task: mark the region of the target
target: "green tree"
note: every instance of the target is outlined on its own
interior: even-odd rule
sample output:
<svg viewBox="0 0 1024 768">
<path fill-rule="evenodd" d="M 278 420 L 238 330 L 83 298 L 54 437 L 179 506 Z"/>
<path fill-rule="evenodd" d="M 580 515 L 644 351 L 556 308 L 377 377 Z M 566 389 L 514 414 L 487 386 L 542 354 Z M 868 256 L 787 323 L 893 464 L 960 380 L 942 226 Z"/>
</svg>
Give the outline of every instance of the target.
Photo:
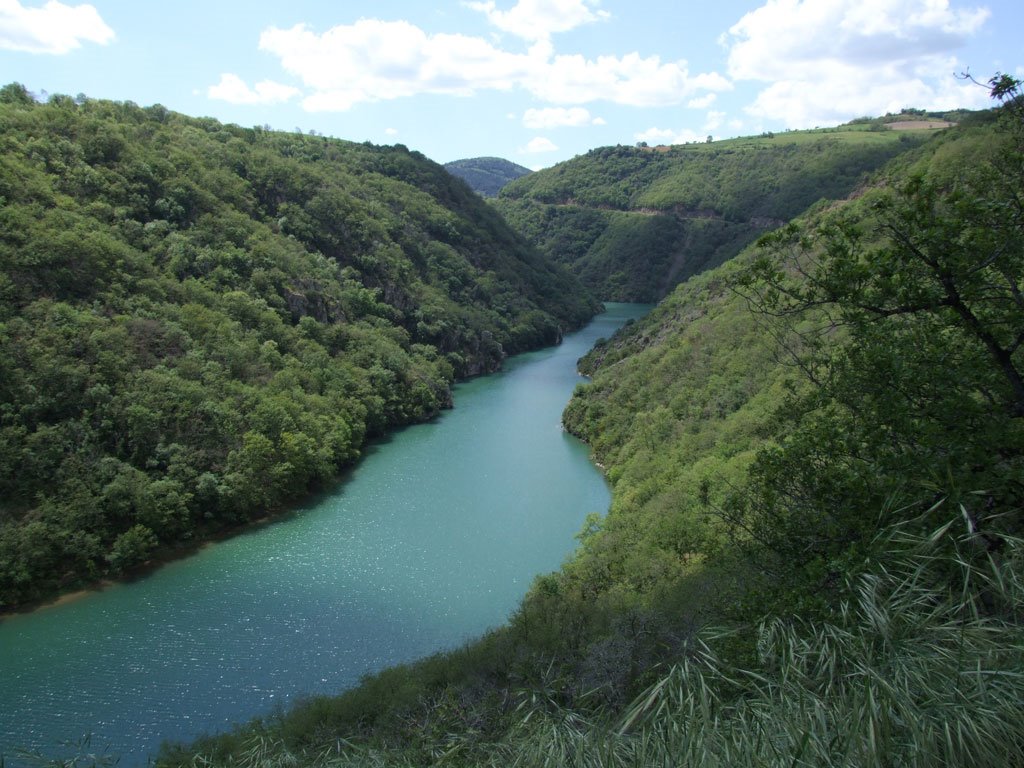
<svg viewBox="0 0 1024 768">
<path fill-rule="evenodd" d="M 754 490 L 735 495 L 726 515 L 765 556 L 766 571 L 819 587 L 853 562 L 886 516 L 911 516 L 955 502 L 974 530 L 1020 530 L 1024 488 L 1024 228 L 1024 146 L 1021 121 L 1012 109 L 1003 109 L 1004 124 L 986 139 L 951 138 L 948 154 L 956 163 L 936 152 L 899 178 L 810 227 L 791 225 L 761 240 L 759 257 L 738 284 L 814 386 L 788 405 L 789 432 L 777 447 L 762 451 L 754 470 Z"/>
<path fill-rule="evenodd" d="M 128 529 L 116 538 L 106 558 L 115 573 L 121 573 L 146 561 L 158 544 L 156 534 L 146 526 L 137 524 Z"/>
<path fill-rule="evenodd" d="M 0 88 L 0 103 L 11 104 L 15 104 L 23 106 L 31 106 L 36 103 L 24 85 L 17 83 L 11 83 Z"/>
</svg>

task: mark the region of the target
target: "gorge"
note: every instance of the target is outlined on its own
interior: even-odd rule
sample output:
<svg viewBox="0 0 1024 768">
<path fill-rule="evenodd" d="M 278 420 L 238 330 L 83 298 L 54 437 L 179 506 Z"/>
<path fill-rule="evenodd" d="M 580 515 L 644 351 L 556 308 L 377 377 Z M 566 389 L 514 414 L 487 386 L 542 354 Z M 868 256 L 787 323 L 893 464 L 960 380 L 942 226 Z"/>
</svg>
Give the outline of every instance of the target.
<svg viewBox="0 0 1024 768">
<path fill-rule="evenodd" d="M 301 695 L 339 692 L 370 672 L 460 644 L 505 621 L 537 574 L 557 568 L 573 546 L 573 538 L 588 513 L 606 511 L 609 493 L 585 446 L 562 431 L 559 416 L 578 380 L 574 363 L 599 339 L 650 308 L 643 305 L 610 305 L 608 311 L 556 347 L 511 358 L 502 372 L 457 385 L 454 408 L 428 424 L 408 427 L 373 445 L 339 485 L 283 519 L 207 547 L 191 557 L 167 565 L 137 582 L 118 584 L 30 614 L 10 616 L 0 622 L 0 679 L 4 680 L 5 700 L 0 713 L 0 745 L 26 748 L 54 753 L 59 743 L 92 733 L 92 750 L 119 755 L 121 766 L 143 765 L 163 740 L 187 740 L 275 710 Z"/>
</svg>

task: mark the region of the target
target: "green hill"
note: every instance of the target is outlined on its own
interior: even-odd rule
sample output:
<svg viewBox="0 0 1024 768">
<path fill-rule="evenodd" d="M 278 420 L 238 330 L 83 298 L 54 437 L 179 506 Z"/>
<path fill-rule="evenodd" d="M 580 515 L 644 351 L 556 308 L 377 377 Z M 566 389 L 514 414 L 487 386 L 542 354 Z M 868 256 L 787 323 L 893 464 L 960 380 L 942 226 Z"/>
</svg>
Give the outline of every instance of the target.
<svg viewBox="0 0 1024 768">
<path fill-rule="evenodd" d="M 940 134 L 894 161 L 847 200 L 817 205 L 726 264 L 679 285 L 647 318 L 629 326 L 580 362 L 593 381 L 581 387 L 565 412 L 566 427 L 590 441 L 614 491 L 610 513 L 587 522 L 577 554 L 558 573 L 540 577 L 509 624 L 460 650 L 373 676 L 342 697 L 313 699 L 286 713 L 180 751 L 166 750 L 161 763 L 221 765 L 752 765 L 1005 765 L 1017 762 L 1024 746 L 1019 709 L 1024 659 L 1024 484 L 1024 214 L 1024 107 L 1017 82 L 1005 77 L 993 89 L 1006 103 L 997 125 L 988 119 Z"/>
<path fill-rule="evenodd" d="M 605 147 L 516 181 L 503 189 L 495 205 L 514 227 L 551 258 L 565 264 L 603 300 L 654 302 L 691 276 L 724 263 L 765 232 L 782 225 L 820 199 L 843 199 L 885 162 L 927 140 L 935 130 L 878 130 L 875 122 L 822 130 L 793 132 L 699 144 L 664 147 Z"/>
<path fill-rule="evenodd" d="M 495 197 L 505 185 L 514 180 L 531 173 L 530 169 L 507 160 L 494 157 L 482 157 L 478 158 L 458 160 L 446 163 L 444 167 L 452 174 L 466 181 L 473 190 L 487 197 Z"/>
<path fill-rule="evenodd" d="M 596 308 L 577 281 L 525 243 L 481 199 L 437 165 L 403 147 L 378 147 L 191 119 L 162 108 L 57 96 L 37 105 L 18 84 L 0 89 L 0 561 L 0 608 L 128 570 L 154 553 L 264 514 L 331 477 L 356 458 L 365 439 L 394 425 L 426 419 L 449 404 L 453 379 L 497 369 L 506 355 L 559 341 L 563 330 L 580 326 Z"/>
</svg>

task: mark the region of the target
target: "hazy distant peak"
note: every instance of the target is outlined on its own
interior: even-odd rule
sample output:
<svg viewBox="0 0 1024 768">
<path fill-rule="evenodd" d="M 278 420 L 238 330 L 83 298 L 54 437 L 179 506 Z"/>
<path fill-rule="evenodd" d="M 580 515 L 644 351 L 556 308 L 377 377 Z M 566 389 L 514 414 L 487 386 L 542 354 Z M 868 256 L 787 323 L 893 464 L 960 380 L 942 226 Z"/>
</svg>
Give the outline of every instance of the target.
<svg viewBox="0 0 1024 768">
<path fill-rule="evenodd" d="M 495 157 L 480 157 L 476 158 L 458 160 L 447 163 L 444 167 L 452 174 L 466 181 L 472 189 L 482 195 L 493 198 L 504 185 L 531 172 L 530 169 L 507 160 Z"/>
</svg>

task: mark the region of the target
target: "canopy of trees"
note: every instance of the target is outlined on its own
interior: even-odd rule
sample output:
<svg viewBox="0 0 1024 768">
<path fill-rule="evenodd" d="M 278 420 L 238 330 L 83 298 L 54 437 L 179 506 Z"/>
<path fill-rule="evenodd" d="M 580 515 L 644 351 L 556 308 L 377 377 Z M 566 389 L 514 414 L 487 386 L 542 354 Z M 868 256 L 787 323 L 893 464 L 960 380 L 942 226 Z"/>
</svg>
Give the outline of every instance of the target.
<svg viewBox="0 0 1024 768">
<path fill-rule="evenodd" d="M 504 187 L 496 203 L 498 210 L 546 254 L 567 266 L 604 300 L 654 302 L 691 276 L 724 263 L 765 232 L 782 225 L 820 199 L 842 199 L 887 161 L 927 139 L 929 131 L 875 132 L 860 124 L 838 128 L 669 147 L 605 147 L 519 180 Z"/>
<path fill-rule="evenodd" d="M 41 105 L 16 83 L 0 90 L 0 607 L 11 606 L 133 567 L 160 547 L 188 541 L 257 516 L 323 482 L 358 455 L 364 440 L 390 426 L 428 418 L 449 403 L 453 378 L 495 370 L 506 355 L 551 343 L 592 316 L 596 305 L 573 278 L 532 249 L 471 191 L 437 165 L 402 147 L 377 147 L 184 117 L 162 108 L 55 96 Z"/>
<path fill-rule="evenodd" d="M 486 197 L 494 197 L 507 183 L 530 173 L 530 169 L 507 160 L 493 156 L 453 161 L 445 164 L 445 169 L 450 173 L 464 180 L 473 190 Z"/>
</svg>

